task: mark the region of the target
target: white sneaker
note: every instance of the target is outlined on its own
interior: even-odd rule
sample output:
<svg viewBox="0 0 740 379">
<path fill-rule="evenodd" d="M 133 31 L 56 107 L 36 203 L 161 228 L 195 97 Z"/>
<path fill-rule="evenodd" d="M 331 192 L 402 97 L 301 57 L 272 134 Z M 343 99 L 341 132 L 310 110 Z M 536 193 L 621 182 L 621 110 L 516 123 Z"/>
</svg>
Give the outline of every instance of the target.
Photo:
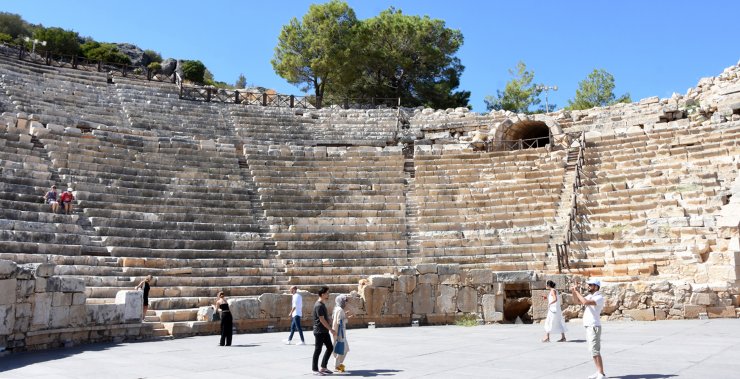
<svg viewBox="0 0 740 379">
<path fill-rule="evenodd" d="M 602 375 L 598 372 L 596 372 L 594 373 L 589 376 L 588 375 L 588 379 L 596 379 L 600 376 Z"/>
<path fill-rule="evenodd" d="M 306 345 L 304 341 L 300 341 L 302 342 L 298 342 L 297 345 Z"/>
<path fill-rule="evenodd" d="M 286 345 L 291 345 L 291 341 L 289 340 L 285 340 L 284 343 Z"/>
<path fill-rule="evenodd" d="M 600 374 L 595 378 L 598 379 L 606 379 L 608 378 L 604 375 Z"/>
</svg>

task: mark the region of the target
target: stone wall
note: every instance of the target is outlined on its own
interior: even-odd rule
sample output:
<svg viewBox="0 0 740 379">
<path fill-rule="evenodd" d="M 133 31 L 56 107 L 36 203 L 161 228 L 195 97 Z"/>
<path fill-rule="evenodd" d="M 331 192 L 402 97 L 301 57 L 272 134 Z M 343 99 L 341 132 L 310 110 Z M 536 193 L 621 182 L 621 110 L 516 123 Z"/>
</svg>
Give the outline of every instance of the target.
<svg viewBox="0 0 740 379">
<path fill-rule="evenodd" d="M 463 270 L 456 264 L 421 264 L 414 267 L 404 267 L 385 275 L 374 275 L 358 284 L 358 289 L 349 293 L 348 309 L 355 315 L 350 320 L 350 327 L 365 327 L 371 322 L 378 326 L 408 326 L 417 321 L 422 325 L 453 324 L 460 316 L 472 314 L 481 321 L 488 323 L 510 323 L 516 320 L 504 318 L 508 308 L 520 307 L 527 314 L 521 319 L 537 322 L 546 318 L 547 309 L 545 281 L 553 280 L 561 292 L 565 320 L 583 317 L 583 308 L 574 301 L 568 287 L 575 281 L 582 283 L 587 279 L 579 276 L 553 274 L 549 275 L 528 271 L 494 272 L 482 269 Z M 734 318 L 740 315 L 739 293 L 736 287 L 721 284 L 713 285 L 691 283 L 683 280 L 658 280 L 627 283 L 603 283 L 602 292 L 606 298 L 603 316 L 613 320 L 636 320 L 645 321 L 675 319 L 718 318 Z M 260 297 L 233 299 L 229 302 L 237 331 L 244 332 L 287 330 L 291 324 L 288 315 L 291 305 L 291 294 L 265 294 Z M 209 334 L 218 333 L 219 322 L 211 322 L 214 311 L 212 307 L 201 307 L 198 321 L 190 324 L 192 334 Z M 316 288 L 306 286 L 298 292 L 303 298 L 303 329 L 312 326 L 311 314 L 317 295 L 304 289 L 315 292 Z M 506 296 L 509 289 L 524 290 L 530 294 L 527 299 Z M 327 304 L 329 311 L 333 309 L 336 293 L 332 293 Z"/>
<path fill-rule="evenodd" d="M 151 325 L 141 324 L 142 295 L 140 291 L 121 291 L 114 304 L 86 304 L 85 287 L 83 280 L 78 278 L 54 276 L 54 265 L 49 263 L 17 265 L 12 261 L 0 260 L 0 349 L 15 351 L 43 349 L 85 343 L 105 341 L 137 339 L 151 336 Z"/>
</svg>

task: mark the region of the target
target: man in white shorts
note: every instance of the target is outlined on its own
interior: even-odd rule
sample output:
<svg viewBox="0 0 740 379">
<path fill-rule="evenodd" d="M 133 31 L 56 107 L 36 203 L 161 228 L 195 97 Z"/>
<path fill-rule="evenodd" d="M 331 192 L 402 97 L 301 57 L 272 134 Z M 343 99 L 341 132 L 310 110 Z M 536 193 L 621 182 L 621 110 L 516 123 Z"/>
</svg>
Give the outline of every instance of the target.
<svg viewBox="0 0 740 379">
<path fill-rule="evenodd" d="M 592 278 L 587 281 L 589 294 L 585 297 L 581 295 L 577 284 L 571 287 L 574 299 L 575 299 L 585 306 L 583 317 L 583 325 L 586 330 L 587 344 L 593 358 L 597 372 L 588 377 L 590 379 L 602 379 L 606 378 L 604 371 L 602 358 L 600 353 L 601 345 L 601 324 L 600 315 L 606 301 L 600 292 L 600 281 Z"/>
</svg>

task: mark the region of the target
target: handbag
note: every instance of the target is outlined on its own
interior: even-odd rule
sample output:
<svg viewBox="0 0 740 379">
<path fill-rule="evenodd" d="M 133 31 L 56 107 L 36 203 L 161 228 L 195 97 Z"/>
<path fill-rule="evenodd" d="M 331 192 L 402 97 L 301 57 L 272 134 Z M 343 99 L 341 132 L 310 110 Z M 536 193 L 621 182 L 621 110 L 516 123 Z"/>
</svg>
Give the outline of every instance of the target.
<svg viewBox="0 0 740 379">
<path fill-rule="evenodd" d="M 344 330 L 343 323 L 340 319 L 339 326 L 339 332 L 337 336 L 337 340 L 334 347 L 334 352 L 338 355 L 344 355 L 345 353 L 345 349 L 346 345 L 344 340 Z M 339 339 L 341 335 L 342 340 L 340 341 Z"/>
</svg>

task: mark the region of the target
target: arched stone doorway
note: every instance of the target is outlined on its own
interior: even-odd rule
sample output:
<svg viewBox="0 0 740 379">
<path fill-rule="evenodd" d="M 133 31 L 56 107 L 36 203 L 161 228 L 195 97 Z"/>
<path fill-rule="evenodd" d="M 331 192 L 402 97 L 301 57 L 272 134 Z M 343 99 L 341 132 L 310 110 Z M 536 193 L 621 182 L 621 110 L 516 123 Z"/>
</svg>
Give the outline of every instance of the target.
<svg viewBox="0 0 740 379">
<path fill-rule="evenodd" d="M 553 119 L 547 116 L 541 115 L 518 115 L 496 123 L 491 129 L 489 135 L 492 135 L 490 142 L 494 149 L 515 149 L 520 148 L 518 141 L 530 140 L 526 144 L 522 142 L 521 147 L 528 148 L 543 147 L 549 143 L 552 146 L 561 144 L 562 138 L 558 138 L 563 132 L 557 122 Z"/>
<path fill-rule="evenodd" d="M 523 148 L 534 148 L 543 147 L 551 143 L 550 138 L 551 134 L 548 126 L 544 121 L 525 120 L 515 123 L 505 130 L 504 129 L 502 139 L 505 141 L 514 141 L 523 140 Z"/>
</svg>

